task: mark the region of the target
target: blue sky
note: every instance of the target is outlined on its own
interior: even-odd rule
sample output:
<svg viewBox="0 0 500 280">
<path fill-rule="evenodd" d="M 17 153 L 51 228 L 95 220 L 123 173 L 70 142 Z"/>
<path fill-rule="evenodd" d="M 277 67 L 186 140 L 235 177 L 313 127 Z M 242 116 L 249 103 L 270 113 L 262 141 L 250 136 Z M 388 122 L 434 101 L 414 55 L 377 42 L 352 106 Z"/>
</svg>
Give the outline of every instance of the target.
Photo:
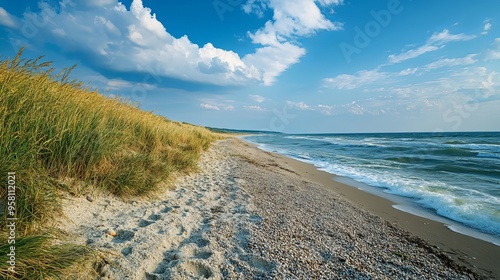
<svg viewBox="0 0 500 280">
<path fill-rule="evenodd" d="M 21 46 L 26 46 L 25 55 L 30 58 L 43 55 L 59 69 L 77 64 L 72 77 L 89 83 L 105 94 L 120 96 L 136 102 L 143 108 L 176 120 L 207 126 L 243 129 L 270 130 L 293 133 L 332 132 L 462 131 L 500 130 L 500 5 L 497 0 L 476 1 L 452 0 L 434 1 L 388 0 L 374 1 L 324 0 L 225 0 L 145 1 L 88 0 L 0 1 L 0 53 L 3 59 L 15 55 Z"/>
</svg>

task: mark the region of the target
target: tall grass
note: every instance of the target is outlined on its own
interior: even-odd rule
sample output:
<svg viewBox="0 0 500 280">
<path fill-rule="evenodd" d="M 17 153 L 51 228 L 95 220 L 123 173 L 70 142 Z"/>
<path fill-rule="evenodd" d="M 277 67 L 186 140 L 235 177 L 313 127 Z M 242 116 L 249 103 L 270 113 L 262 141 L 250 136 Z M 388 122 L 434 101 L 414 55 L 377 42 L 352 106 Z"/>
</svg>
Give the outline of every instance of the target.
<svg viewBox="0 0 500 280">
<path fill-rule="evenodd" d="M 171 121 L 140 109 L 121 99 L 104 97 L 96 90 L 68 78 L 72 67 L 55 74 L 50 62 L 40 62 L 43 57 L 33 60 L 23 59 L 21 50 L 15 58 L 0 61 L 0 176 L 6 177 L 7 172 L 15 171 L 17 175 L 17 228 L 21 238 L 26 238 L 45 232 L 45 226 L 60 210 L 60 193 L 65 190 L 63 182 L 69 178 L 123 197 L 149 194 L 156 190 L 159 183 L 168 180 L 172 174 L 193 170 L 202 150 L 206 149 L 218 136 L 204 128 Z M 0 276 L 6 268 L 4 263 L 0 263 Z M 5 212 L 0 224 L 1 228 L 5 228 Z M 1 189 L 0 193 L 4 198 L 5 188 Z"/>
<path fill-rule="evenodd" d="M 16 239 L 16 268 L 14 273 L 3 269 L 0 270 L 0 279 L 59 279 L 63 278 L 68 279 L 72 279 L 83 278 L 76 276 L 87 274 L 90 267 L 81 266 L 82 262 L 90 263 L 98 258 L 97 253 L 93 250 L 84 246 L 71 244 L 53 244 L 51 235 L 33 235 L 31 236 L 23 237 Z M 0 262 L 5 263 L 8 261 L 9 245 L 0 246 Z M 98 276 L 94 271 L 93 275 L 86 275 L 90 278 Z M 79 267 L 74 266 L 75 263 L 79 263 Z"/>
</svg>

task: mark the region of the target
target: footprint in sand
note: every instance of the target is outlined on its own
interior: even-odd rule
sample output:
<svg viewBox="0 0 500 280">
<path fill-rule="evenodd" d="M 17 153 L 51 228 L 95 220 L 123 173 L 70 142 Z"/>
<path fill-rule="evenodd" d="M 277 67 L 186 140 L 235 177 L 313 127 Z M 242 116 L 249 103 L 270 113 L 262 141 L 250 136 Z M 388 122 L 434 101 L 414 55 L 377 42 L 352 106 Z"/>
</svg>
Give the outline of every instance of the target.
<svg viewBox="0 0 500 280">
<path fill-rule="evenodd" d="M 262 218 L 258 215 L 250 215 L 249 218 L 248 218 L 250 222 L 256 224 L 260 224 L 262 222 Z"/>
<path fill-rule="evenodd" d="M 204 247 L 208 246 L 210 243 L 210 241 L 206 239 L 199 239 L 194 242 L 197 246 L 201 248 Z"/>
<path fill-rule="evenodd" d="M 151 225 L 153 222 L 154 224 L 154 221 L 144 220 L 146 219 L 141 219 L 138 225 L 140 227 L 145 227 Z"/>
<path fill-rule="evenodd" d="M 275 267 L 276 266 L 272 263 L 265 260 L 264 259 L 254 255 L 244 255 L 240 257 L 241 260 L 248 263 L 248 265 L 252 267 L 265 273 L 272 271 Z"/>
<path fill-rule="evenodd" d="M 243 247 L 243 250 L 245 250 L 248 248 L 249 238 L 250 234 L 248 230 L 240 230 L 236 233 L 235 238 L 238 244 L 242 247 Z"/>
<path fill-rule="evenodd" d="M 193 257 L 199 259 L 209 259 L 213 254 L 213 252 L 209 251 L 201 250 L 197 250 L 194 255 Z"/>
<path fill-rule="evenodd" d="M 150 225 L 154 223 L 159 220 L 162 216 L 158 214 L 152 214 L 146 219 L 141 219 L 139 222 L 139 227 L 145 227 Z"/>
<path fill-rule="evenodd" d="M 123 248 L 121 251 L 121 253 L 125 256 L 127 256 L 132 253 L 132 247 L 125 247 L 127 248 Z"/>
<path fill-rule="evenodd" d="M 167 268 L 163 269 L 164 272 L 162 273 L 157 273 L 156 271 L 151 273 L 147 272 L 146 271 L 145 279 L 148 280 L 162 280 L 166 278 L 161 275 L 165 273 L 166 269 Z"/>
<path fill-rule="evenodd" d="M 154 221 L 155 221 L 159 220 L 162 216 L 158 214 L 153 214 L 149 216 L 148 219 Z"/>
<path fill-rule="evenodd" d="M 207 266 L 201 263 L 193 261 L 188 261 L 190 262 L 185 262 L 181 264 L 180 263 L 180 268 L 184 270 L 188 274 L 191 276 L 198 277 L 210 278 L 213 274 L 212 270 Z"/>
<path fill-rule="evenodd" d="M 171 207 L 167 207 L 169 206 L 166 207 L 160 211 L 163 213 L 167 213 L 173 210 L 173 208 Z"/>
<path fill-rule="evenodd" d="M 233 213 L 244 214 L 248 213 L 247 212 L 246 206 L 244 205 L 237 205 L 233 211 Z"/>
<path fill-rule="evenodd" d="M 117 233 L 118 234 L 114 237 L 112 241 L 115 243 L 123 243 L 132 240 L 135 234 L 133 231 L 125 230 L 118 230 Z"/>
</svg>

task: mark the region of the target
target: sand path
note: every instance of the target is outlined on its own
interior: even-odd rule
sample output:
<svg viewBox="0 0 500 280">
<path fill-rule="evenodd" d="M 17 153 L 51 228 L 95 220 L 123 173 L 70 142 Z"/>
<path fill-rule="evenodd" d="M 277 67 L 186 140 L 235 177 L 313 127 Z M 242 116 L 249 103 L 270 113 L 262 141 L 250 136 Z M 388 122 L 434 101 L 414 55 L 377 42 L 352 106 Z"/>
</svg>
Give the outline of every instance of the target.
<svg viewBox="0 0 500 280">
<path fill-rule="evenodd" d="M 114 253 L 113 262 L 100 269 L 100 279 L 184 279 L 209 278 L 214 279 L 243 277 L 240 267 L 260 273 L 268 273 L 272 267 L 268 262 L 248 252 L 247 244 L 251 225 L 260 222 L 261 218 L 253 213 L 248 194 L 238 186 L 237 180 L 233 175 L 236 162 L 218 149 L 212 149 L 204 154 L 200 162 L 200 172 L 177 180 L 176 189 L 164 193 L 166 198 L 160 201 L 136 201 L 125 202 L 112 196 L 94 195 L 92 203 L 83 197 L 67 199 L 65 204 L 64 211 L 67 218 L 62 224 L 63 229 L 75 235 L 79 242 Z M 106 233 L 111 229 L 118 234 L 114 238 Z"/>
</svg>

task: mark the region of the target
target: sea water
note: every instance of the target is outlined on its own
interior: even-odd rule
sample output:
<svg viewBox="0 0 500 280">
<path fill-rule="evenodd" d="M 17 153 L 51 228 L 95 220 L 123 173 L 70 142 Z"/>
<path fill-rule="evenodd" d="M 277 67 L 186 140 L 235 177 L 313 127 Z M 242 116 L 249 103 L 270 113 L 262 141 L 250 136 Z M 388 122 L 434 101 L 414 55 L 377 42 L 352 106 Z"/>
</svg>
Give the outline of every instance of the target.
<svg viewBox="0 0 500 280">
<path fill-rule="evenodd" d="M 500 239 L 500 132 L 463 132 L 459 133 L 406 133 L 362 134 L 305 134 L 297 135 L 266 133 L 243 137 L 247 141 L 257 144 L 261 149 L 282 154 L 315 165 L 318 169 L 349 178 L 385 193 L 401 197 L 410 204 L 441 217 L 451 220 L 464 227 L 474 229 L 492 237 L 492 242 L 497 244 Z M 412 209 L 399 204 L 400 209 Z"/>
</svg>

